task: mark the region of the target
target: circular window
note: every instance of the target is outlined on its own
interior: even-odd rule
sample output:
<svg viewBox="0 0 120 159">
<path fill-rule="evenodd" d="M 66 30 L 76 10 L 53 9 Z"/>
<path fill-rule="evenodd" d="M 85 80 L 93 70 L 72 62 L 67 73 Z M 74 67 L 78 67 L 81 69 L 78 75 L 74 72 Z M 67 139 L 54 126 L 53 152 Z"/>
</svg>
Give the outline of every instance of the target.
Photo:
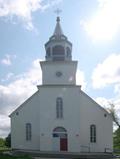
<svg viewBox="0 0 120 159">
<path fill-rule="evenodd" d="M 19 112 L 16 112 L 17 117 L 19 114 Z"/>
<path fill-rule="evenodd" d="M 107 114 L 104 114 L 104 117 L 107 117 Z"/>
<path fill-rule="evenodd" d="M 62 72 L 58 71 L 57 70 L 56 75 L 57 77 L 61 77 L 62 76 Z"/>
</svg>

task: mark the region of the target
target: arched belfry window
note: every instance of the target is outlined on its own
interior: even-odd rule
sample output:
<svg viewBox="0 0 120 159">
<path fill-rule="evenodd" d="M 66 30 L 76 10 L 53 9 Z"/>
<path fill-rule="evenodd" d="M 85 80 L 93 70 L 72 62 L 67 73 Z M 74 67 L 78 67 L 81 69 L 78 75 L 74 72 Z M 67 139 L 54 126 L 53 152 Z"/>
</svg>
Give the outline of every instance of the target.
<svg viewBox="0 0 120 159">
<path fill-rule="evenodd" d="M 50 47 L 48 47 L 46 51 L 47 57 L 50 57 L 51 52 L 50 51 Z"/>
<path fill-rule="evenodd" d="M 32 136 L 32 128 L 31 123 L 26 123 L 26 140 L 29 141 L 31 140 Z"/>
<path fill-rule="evenodd" d="M 64 47 L 60 45 L 57 45 L 53 47 L 52 52 L 53 56 L 53 60 L 60 60 L 58 61 L 63 60 L 64 60 L 65 52 Z"/>
<path fill-rule="evenodd" d="M 56 118 L 60 119 L 63 118 L 63 101 L 61 97 L 58 97 L 56 100 Z"/>
<path fill-rule="evenodd" d="M 92 143 L 96 143 L 96 125 L 90 125 L 90 142 Z"/>
<path fill-rule="evenodd" d="M 71 55 L 71 51 L 69 47 L 66 48 L 67 57 L 70 57 Z"/>
<path fill-rule="evenodd" d="M 65 53 L 64 47 L 60 45 L 57 45 L 53 47 L 53 55 L 64 55 Z"/>
</svg>

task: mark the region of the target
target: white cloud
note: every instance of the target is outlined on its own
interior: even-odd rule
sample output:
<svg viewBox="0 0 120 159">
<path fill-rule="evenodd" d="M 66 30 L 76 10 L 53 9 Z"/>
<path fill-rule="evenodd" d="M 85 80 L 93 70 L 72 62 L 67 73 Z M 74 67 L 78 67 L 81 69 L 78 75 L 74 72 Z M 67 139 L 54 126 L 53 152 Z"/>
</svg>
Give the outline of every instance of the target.
<svg viewBox="0 0 120 159">
<path fill-rule="evenodd" d="M 4 57 L 1 61 L 2 64 L 7 65 L 11 65 L 11 62 L 10 55 L 5 55 L 5 59 Z"/>
<path fill-rule="evenodd" d="M 7 116 L 3 115 L 0 114 L 0 138 L 1 136 L 4 137 L 8 136 L 8 134 L 10 131 L 10 120 Z"/>
<path fill-rule="evenodd" d="M 111 108 L 110 104 L 114 104 L 114 109 L 119 121 L 120 124 L 120 95 L 119 93 L 119 97 L 118 97 L 111 99 L 107 99 L 103 97 L 99 97 L 94 100 L 99 104 L 110 113 L 109 109 L 111 109 Z M 118 127 L 114 122 L 113 125 L 113 131 L 115 131 Z"/>
<path fill-rule="evenodd" d="M 98 97 L 94 100 L 104 108 L 107 110 L 109 108 L 110 108 L 109 102 L 110 103 L 112 103 L 111 99 L 107 99 L 103 97 Z"/>
<path fill-rule="evenodd" d="M 8 73 L 4 79 L 1 79 L 1 82 L 4 82 L 9 80 L 13 78 L 11 77 L 14 77 L 14 73 L 10 72 L 11 73 Z"/>
<path fill-rule="evenodd" d="M 113 38 L 119 30 L 120 26 L 120 0 L 98 0 L 98 8 L 96 12 L 95 12 L 93 17 L 92 17 L 88 20 L 82 22 L 83 25 L 85 29 L 95 42 L 96 41 L 98 40 L 103 41 L 112 40 Z"/>
<path fill-rule="evenodd" d="M 45 0 L 0 0 L 0 17 L 6 17 L 12 20 L 13 22 L 13 19 L 17 17 L 18 20 L 22 21 L 25 26 L 28 30 L 30 30 L 34 29 L 34 26 L 32 22 L 32 13 L 38 10 L 41 10 L 42 11 L 49 7 L 50 7 L 56 4 L 57 3 L 58 3 L 62 0 L 51 0 L 46 2 Z"/>
<path fill-rule="evenodd" d="M 115 107 L 114 107 L 116 111 L 118 116 L 120 117 L 120 99 L 117 95 L 117 97 L 109 99 L 102 97 L 98 97 L 95 99 L 94 100 L 104 108 L 109 111 L 109 109 L 112 107 L 110 105 L 111 103 L 114 104 Z"/>
<path fill-rule="evenodd" d="M 106 109 L 110 108 L 110 103 L 113 103 L 115 105 L 115 109 L 117 114 L 120 120 L 120 54 L 111 54 L 111 55 L 107 57 L 104 61 L 97 65 L 93 72 L 92 77 L 93 83 L 93 87 L 96 88 L 103 88 L 107 86 L 112 86 L 114 90 L 112 90 L 116 93 L 114 97 L 110 99 L 108 99 L 103 97 L 99 97 L 95 99 L 98 103 Z M 103 90 L 104 92 L 104 89 Z"/>
<path fill-rule="evenodd" d="M 16 55 L 14 55 L 6 54 L 5 56 L 1 61 L 1 63 L 8 66 L 12 65 L 12 60 L 16 58 Z"/>
<path fill-rule="evenodd" d="M 110 56 L 106 58 L 103 62 L 97 65 L 93 72 L 92 77 L 93 87 L 96 88 L 105 88 L 103 87 L 107 86 L 111 84 L 115 84 L 116 85 L 120 84 L 120 55 L 118 54 L 111 54 Z M 117 90 L 117 86 L 116 87 L 116 92 Z"/>
<path fill-rule="evenodd" d="M 115 86 L 115 90 L 114 90 L 116 94 L 119 94 L 120 96 L 120 82 L 116 85 Z"/>
<path fill-rule="evenodd" d="M 76 83 L 77 85 L 81 85 L 82 86 L 81 89 L 84 90 L 85 90 L 86 86 L 85 78 L 84 73 L 83 71 L 79 70 L 77 70 L 76 77 Z"/>
<path fill-rule="evenodd" d="M 9 120 L 8 115 L 26 99 L 31 95 L 37 90 L 36 85 L 41 83 L 41 78 L 42 74 L 40 69 L 39 60 L 40 59 L 38 59 L 34 61 L 30 69 L 31 70 L 29 70 L 23 74 L 16 76 L 14 81 L 9 84 L 4 86 L 5 85 L 0 85 L 0 123 L 2 122 L 4 124 L 0 124 L 0 127 L 0 136 L 6 136 L 7 132 L 8 133 L 10 125 L 9 124 Z"/>
</svg>

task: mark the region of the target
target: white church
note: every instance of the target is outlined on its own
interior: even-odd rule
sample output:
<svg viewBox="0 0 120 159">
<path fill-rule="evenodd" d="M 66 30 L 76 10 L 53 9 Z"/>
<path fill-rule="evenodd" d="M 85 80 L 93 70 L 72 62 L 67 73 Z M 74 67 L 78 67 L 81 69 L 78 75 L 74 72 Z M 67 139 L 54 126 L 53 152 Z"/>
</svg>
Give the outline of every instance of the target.
<svg viewBox="0 0 120 159">
<path fill-rule="evenodd" d="M 45 61 L 41 61 L 40 64 L 42 71 L 42 85 L 37 86 L 38 90 L 28 99 L 13 112 L 12 112 L 10 116 L 11 120 L 11 145 L 12 149 L 44 151 L 56 152 L 104 152 L 107 150 L 113 150 L 112 131 L 112 119 L 111 115 L 91 98 L 85 93 L 81 90 L 81 86 L 76 85 L 76 79 L 77 61 L 72 60 L 72 44 L 64 34 L 61 28 L 60 21 L 60 17 L 57 17 L 56 27 L 53 34 L 45 45 L 46 54 L 45 57 Z"/>
</svg>

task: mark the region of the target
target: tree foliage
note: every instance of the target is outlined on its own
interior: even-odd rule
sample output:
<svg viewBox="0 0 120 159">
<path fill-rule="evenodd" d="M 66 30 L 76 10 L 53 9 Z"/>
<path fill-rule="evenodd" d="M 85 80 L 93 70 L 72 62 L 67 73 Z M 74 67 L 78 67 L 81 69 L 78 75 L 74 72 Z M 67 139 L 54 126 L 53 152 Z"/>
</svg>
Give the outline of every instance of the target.
<svg viewBox="0 0 120 159">
<path fill-rule="evenodd" d="M 5 139 L 5 144 L 7 147 L 11 147 L 11 134 L 9 133 L 7 137 Z"/>
<path fill-rule="evenodd" d="M 114 149 L 120 149 L 120 120 L 117 114 L 117 111 L 115 109 L 115 105 L 113 103 L 109 103 L 110 105 L 109 112 L 110 112 L 113 119 L 113 121 L 116 125 L 118 127 L 116 131 L 114 132 L 113 137 Z"/>
<path fill-rule="evenodd" d="M 114 133 L 113 142 L 114 140 L 114 148 L 116 149 L 120 149 L 120 128 L 118 128 Z"/>
<path fill-rule="evenodd" d="M 5 139 L 1 138 L 0 139 L 0 147 L 5 147 Z"/>
<path fill-rule="evenodd" d="M 119 129 L 120 127 L 120 122 L 119 118 L 115 109 L 115 105 L 113 103 L 109 103 L 110 106 L 109 111 L 113 119 L 113 121 L 118 127 Z"/>
</svg>

